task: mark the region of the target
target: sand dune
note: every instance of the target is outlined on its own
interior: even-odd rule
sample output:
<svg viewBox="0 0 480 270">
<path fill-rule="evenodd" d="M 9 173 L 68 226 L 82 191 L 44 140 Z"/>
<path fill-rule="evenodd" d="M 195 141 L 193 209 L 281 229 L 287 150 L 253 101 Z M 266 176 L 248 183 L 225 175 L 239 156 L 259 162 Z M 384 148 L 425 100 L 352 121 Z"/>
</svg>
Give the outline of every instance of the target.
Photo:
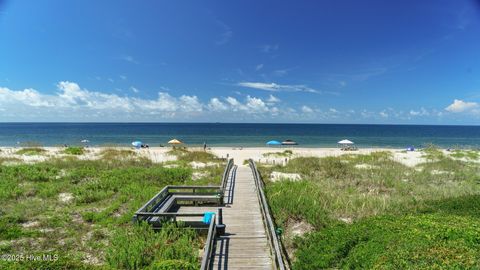
<svg viewBox="0 0 480 270">
<path fill-rule="evenodd" d="M 298 147 L 280 148 L 258 147 L 246 148 L 224 147 L 212 147 L 207 150 L 220 157 L 225 158 L 227 157 L 235 159 L 237 163 L 242 163 L 250 158 L 258 162 L 274 164 L 282 164 L 292 157 L 318 157 L 337 156 L 347 154 L 367 154 L 378 151 L 385 151 L 392 152 L 394 160 L 399 162 L 408 166 L 414 166 L 425 161 L 422 156 L 422 152 L 417 151 L 413 152 L 407 152 L 402 149 L 370 148 L 363 148 L 356 151 L 343 151 L 337 148 L 306 148 Z M 19 155 L 15 153 L 21 148 L 9 147 L 0 147 L 0 157 L 18 159 L 28 163 L 42 161 L 54 157 L 68 156 L 63 152 L 63 147 L 43 147 L 46 151 L 40 155 Z M 134 149 L 141 156 L 148 158 L 157 163 L 175 160 L 175 157 L 166 153 L 172 148 L 166 147 L 153 147 L 146 149 Z M 97 159 L 103 147 L 89 147 L 87 152 L 83 155 L 78 156 L 78 158 L 85 159 Z M 288 157 L 275 154 L 285 150 L 290 150 L 294 153 Z M 188 148 L 192 150 L 204 151 L 202 148 Z M 131 149 L 127 147 L 120 148 L 117 149 Z"/>
</svg>

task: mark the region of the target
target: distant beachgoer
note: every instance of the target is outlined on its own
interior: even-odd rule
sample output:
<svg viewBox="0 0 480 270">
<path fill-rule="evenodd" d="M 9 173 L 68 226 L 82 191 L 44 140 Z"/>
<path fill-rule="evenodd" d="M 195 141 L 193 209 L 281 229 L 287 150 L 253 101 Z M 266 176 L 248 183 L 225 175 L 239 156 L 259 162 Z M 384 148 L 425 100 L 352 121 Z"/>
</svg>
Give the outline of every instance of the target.
<svg viewBox="0 0 480 270">
<path fill-rule="evenodd" d="M 207 145 L 205 141 L 203 145 L 203 150 L 206 151 Z"/>
</svg>

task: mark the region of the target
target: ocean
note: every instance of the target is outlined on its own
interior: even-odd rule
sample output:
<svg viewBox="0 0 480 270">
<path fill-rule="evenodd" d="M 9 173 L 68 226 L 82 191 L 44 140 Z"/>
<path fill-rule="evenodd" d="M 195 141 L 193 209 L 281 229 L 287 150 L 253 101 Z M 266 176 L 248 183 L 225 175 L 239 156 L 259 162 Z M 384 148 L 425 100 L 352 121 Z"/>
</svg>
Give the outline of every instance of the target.
<svg viewBox="0 0 480 270">
<path fill-rule="evenodd" d="M 266 141 L 277 140 L 282 141 L 288 139 L 298 142 L 298 147 L 336 147 L 339 140 L 348 139 L 354 142 L 360 147 L 370 147 L 403 148 L 407 146 L 423 147 L 429 144 L 433 144 L 444 147 L 480 148 L 480 126 L 446 126 L 424 125 L 363 125 L 341 124 L 259 124 L 207 123 L 0 123 L 0 146 L 15 146 L 33 143 L 45 146 L 72 145 L 82 145 L 81 140 L 88 139 L 90 146 L 123 145 L 130 145 L 132 141 L 139 140 L 151 146 L 166 145 L 169 139 L 176 138 L 191 146 L 201 146 L 205 142 L 210 146 L 220 146 L 253 147 L 265 146 Z"/>
</svg>

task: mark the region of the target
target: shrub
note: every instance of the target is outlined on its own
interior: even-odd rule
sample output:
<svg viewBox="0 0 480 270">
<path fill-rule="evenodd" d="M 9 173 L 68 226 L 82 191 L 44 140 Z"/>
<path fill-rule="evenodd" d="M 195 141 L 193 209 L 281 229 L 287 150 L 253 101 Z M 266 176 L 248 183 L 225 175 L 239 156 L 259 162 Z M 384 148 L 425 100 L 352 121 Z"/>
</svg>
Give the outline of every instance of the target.
<svg viewBox="0 0 480 270">
<path fill-rule="evenodd" d="M 27 148 L 23 148 L 17 151 L 16 150 L 16 154 L 21 155 L 30 155 L 28 156 L 35 155 L 40 155 L 46 152 L 46 150 L 42 148 L 36 147 L 25 147 Z"/>
<path fill-rule="evenodd" d="M 198 265 L 198 249 L 199 245 L 195 231 L 191 229 L 183 227 L 173 223 L 166 223 L 158 233 L 155 233 L 147 223 L 142 223 L 137 226 L 131 227 L 119 230 L 115 235 L 110 246 L 107 251 L 107 260 L 110 266 L 115 269 L 142 269 L 153 265 L 153 269 L 170 269 L 166 267 L 175 262 L 185 266 Z"/>
<path fill-rule="evenodd" d="M 195 264 L 181 260 L 172 259 L 174 260 L 169 260 L 159 261 L 152 264 L 151 270 L 195 270 L 199 267 Z"/>
<path fill-rule="evenodd" d="M 287 181 L 281 181 L 269 186 L 266 191 L 266 195 L 277 223 L 281 226 L 285 226 L 287 221 L 290 219 L 297 220 L 304 220 L 318 228 L 324 227 L 330 220 L 329 216 L 325 208 L 320 207 L 326 195 L 314 184 L 308 181 L 301 181 L 297 182 Z"/>
<path fill-rule="evenodd" d="M 68 147 L 62 151 L 66 154 L 73 155 L 83 155 L 85 151 L 83 147 L 75 147 L 71 146 L 69 147 Z"/>
<path fill-rule="evenodd" d="M 191 162 L 195 161 L 198 162 L 203 162 L 205 163 L 218 161 L 217 157 L 213 154 L 209 152 L 203 151 L 188 151 L 187 149 L 179 148 L 174 148 L 168 152 L 168 154 L 176 156 L 178 161 Z"/>
<path fill-rule="evenodd" d="M 360 269 L 386 269 L 453 268 L 457 269 L 474 268 L 480 267 L 480 219 L 476 217 L 447 216 L 439 214 L 426 214 L 422 215 L 410 215 L 398 217 L 390 216 L 381 216 L 366 219 L 351 225 L 338 224 L 321 231 L 312 234 L 297 243 L 299 247 L 293 269 L 314 269 L 337 268 Z"/>
</svg>

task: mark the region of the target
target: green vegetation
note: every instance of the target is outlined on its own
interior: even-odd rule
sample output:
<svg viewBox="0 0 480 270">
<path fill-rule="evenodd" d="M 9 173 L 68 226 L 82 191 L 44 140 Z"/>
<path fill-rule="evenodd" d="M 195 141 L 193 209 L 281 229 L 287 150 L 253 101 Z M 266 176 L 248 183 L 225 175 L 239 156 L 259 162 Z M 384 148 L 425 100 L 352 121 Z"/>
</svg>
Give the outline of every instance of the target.
<svg viewBox="0 0 480 270">
<path fill-rule="evenodd" d="M 198 251 L 201 247 L 202 237 L 182 228 L 177 228 L 173 225 L 155 234 L 144 226 L 135 227 L 131 222 L 133 213 L 166 185 L 205 184 L 218 184 L 221 178 L 221 172 L 214 177 L 204 172 L 211 170 L 222 170 L 224 164 L 219 161 L 213 166 L 196 169 L 182 161 L 171 162 L 167 164 L 156 164 L 130 150 L 107 149 L 100 153 L 98 160 L 80 160 L 73 156 L 67 156 L 61 159 L 53 159 L 33 164 L 20 164 L 0 165 L 0 202 L 2 206 L 0 213 L 0 249 L 3 254 L 58 254 L 58 260 L 54 262 L 49 261 L 25 262 L 0 261 L 0 269 L 89 269 L 116 269 L 120 268 L 135 269 L 134 265 L 156 269 L 170 269 L 168 265 L 180 265 L 184 269 L 198 268 Z M 194 181 L 193 177 L 199 173 L 203 174 Z M 151 257 L 142 259 L 140 254 Z"/>
<path fill-rule="evenodd" d="M 38 147 L 26 147 L 17 151 L 16 154 L 21 155 L 30 155 L 28 156 L 37 155 L 41 155 L 45 153 L 46 151 L 45 149 Z"/>
<path fill-rule="evenodd" d="M 293 155 L 293 151 L 291 150 L 285 150 L 282 152 L 272 152 L 264 153 L 263 156 L 266 157 L 289 157 Z"/>
<path fill-rule="evenodd" d="M 354 154 L 324 158 L 302 157 L 291 159 L 287 166 L 260 166 L 260 170 L 266 182 L 266 194 L 277 224 L 285 229 L 284 242 L 297 269 L 349 268 L 359 269 L 370 268 L 424 268 L 429 264 L 439 267 L 461 268 L 476 267 L 480 257 L 480 237 L 479 232 L 480 196 L 480 167 L 478 163 L 461 161 L 445 155 L 438 149 L 432 147 L 423 151 L 427 161 L 415 167 L 408 167 L 394 160 L 390 152 L 376 152 L 369 155 L 358 155 Z M 302 180 L 269 182 L 269 176 L 272 171 L 300 174 Z M 312 228 L 305 234 L 291 233 L 293 227 L 306 223 Z M 462 258 L 457 258 L 457 254 L 464 254 Z M 440 242 L 441 236 L 446 238 Z"/>
<path fill-rule="evenodd" d="M 480 152 L 477 150 L 454 150 L 452 154 L 449 156 L 456 158 L 465 158 L 469 160 L 476 160 L 480 159 Z"/>
<path fill-rule="evenodd" d="M 86 152 L 85 151 L 83 147 L 77 147 L 72 146 L 68 147 L 63 151 L 65 154 L 74 155 L 82 155 Z"/>
<path fill-rule="evenodd" d="M 193 174 L 192 179 L 196 181 L 196 184 L 203 183 L 220 182 L 223 171 L 224 170 L 225 160 L 219 158 L 213 154 L 209 152 L 203 151 L 189 151 L 188 149 L 176 147 L 168 152 L 171 155 L 175 156 L 177 160 L 173 163 L 177 165 L 188 167 L 193 167 L 197 170 Z"/>
<path fill-rule="evenodd" d="M 210 162 L 218 162 L 219 160 L 215 155 L 209 152 L 205 151 L 189 151 L 189 150 L 185 148 L 181 148 L 175 147 L 177 148 L 172 148 L 168 153 L 177 157 L 177 160 L 185 162 L 203 162 L 205 163 Z"/>
<path fill-rule="evenodd" d="M 100 152 L 100 156 L 105 160 L 116 160 L 120 159 L 123 160 L 132 158 L 136 156 L 136 154 L 133 150 L 127 149 L 126 149 L 105 148 Z"/>
<path fill-rule="evenodd" d="M 111 245 L 107 252 L 107 260 L 110 266 L 116 269 L 143 269 L 149 267 L 153 269 L 197 269 L 199 264 L 198 251 L 201 247 L 197 234 L 193 229 L 177 227 L 175 224 L 165 224 L 160 232 L 155 233 L 148 224 L 140 224 L 139 226 L 129 227 L 123 230 L 113 238 Z M 178 267 L 166 268 L 170 265 Z"/>
<path fill-rule="evenodd" d="M 294 269 L 317 269 L 336 268 L 359 269 L 468 269 L 480 267 L 480 218 L 450 215 L 430 214 L 423 215 L 389 216 L 382 216 L 365 219 L 351 225 L 338 224 L 319 232 L 310 234 L 303 241 L 299 240 L 300 250 L 296 253 L 297 259 L 294 264 Z"/>
</svg>

